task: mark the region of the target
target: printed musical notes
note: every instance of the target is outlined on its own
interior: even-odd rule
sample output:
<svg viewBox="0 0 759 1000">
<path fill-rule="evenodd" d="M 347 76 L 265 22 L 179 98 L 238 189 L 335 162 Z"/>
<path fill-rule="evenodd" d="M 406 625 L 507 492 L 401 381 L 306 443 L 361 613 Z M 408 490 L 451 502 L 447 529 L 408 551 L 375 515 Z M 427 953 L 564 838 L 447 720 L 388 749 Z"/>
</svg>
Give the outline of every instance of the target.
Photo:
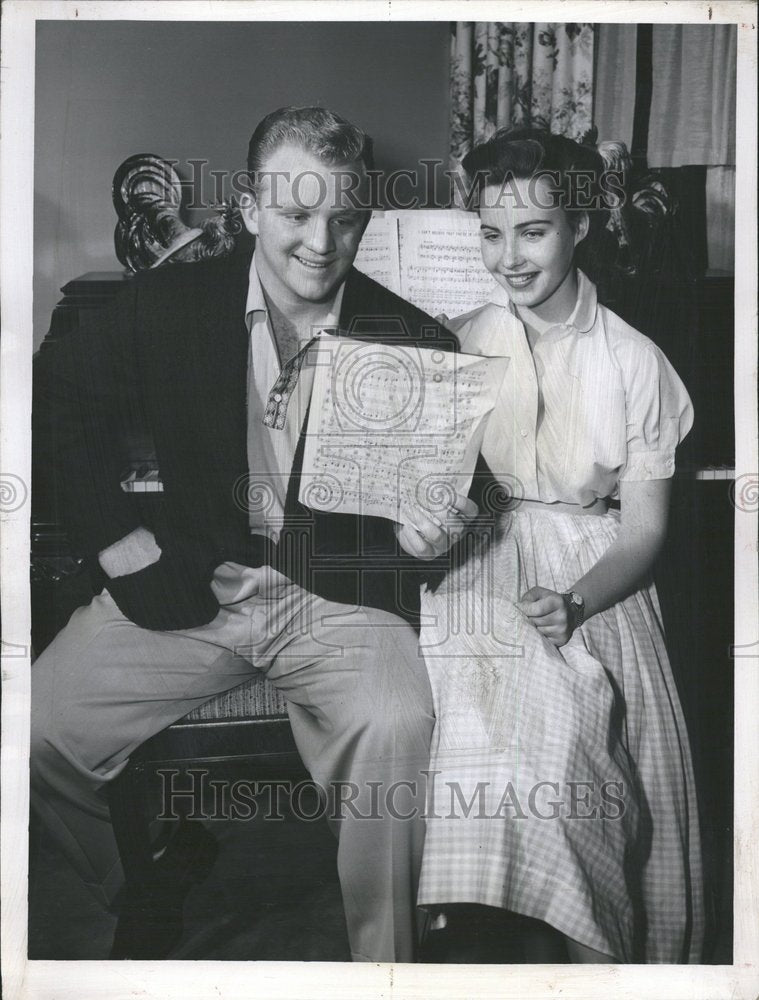
<svg viewBox="0 0 759 1000">
<path fill-rule="evenodd" d="M 399 228 L 399 239 L 403 297 L 432 315 L 443 313 L 452 318 L 467 312 L 487 302 L 496 283 L 482 263 L 479 234 L 479 219 L 476 214 L 456 210 L 404 211 Z"/>
<path fill-rule="evenodd" d="M 379 282 L 433 316 L 443 313 L 454 318 L 487 302 L 496 283 L 483 264 L 480 251 L 479 219 L 476 214 L 454 209 L 436 210 L 410 210 L 375 213 L 364 236 L 355 265 Z"/>
<path fill-rule="evenodd" d="M 398 228 L 398 212 L 374 212 L 363 237 L 354 263 L 357 268 L 397 294 L 401 294 L 401 283 Z"/>
<path fill-rule="evenodd" d="M 484 358 L 413 346 L 392 346 L 324 335 L 306 362 L 315 368 L 299 498 L 304 504 L 318 510 L 356 513 L 412 522 L 419 507 L 437 514 L 444 513 L 456 492 L 467 494 L 485 427 L 508 364 L 508 358 Z"/>
</svg>

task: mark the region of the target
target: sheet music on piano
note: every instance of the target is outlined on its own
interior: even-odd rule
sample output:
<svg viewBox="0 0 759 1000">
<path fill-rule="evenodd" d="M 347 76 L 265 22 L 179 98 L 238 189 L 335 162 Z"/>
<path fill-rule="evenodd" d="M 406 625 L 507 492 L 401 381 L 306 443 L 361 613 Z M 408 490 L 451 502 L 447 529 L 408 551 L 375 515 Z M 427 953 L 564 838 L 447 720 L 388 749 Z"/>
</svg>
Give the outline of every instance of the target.
<svg viewBox="0 0 759 1000">
<path fill-rule="evenodd" d="M 399 226 L 398 212 L 374 212 L 367 228 L 363 236 L 354 262 L 357 269 L 368 275 L 390 290 L 402 296 L 398 232 Z"/>
<path fill-rule="evenodd" d="M 470 311 L 487 302 L 496 284 L 482 262 L 479 235 L 479 219 L 476 214 L 456 209 L 381 211 L 374 214 L 368 226 L 356 259 L 357 268 L 433 316 L 443 313 L 452 318 Z"/>
<path fill-rule="evenodd" d="M 466 313 L 488 301 L 497 284 L 483 264 L 480 250 L 479 219 L 475 213 L 452 209 L 409 212 L 404 212 L 399 225 L 399 242 L 403 296 L 420 308 L 434 316 L 443 313 L 452 318 Z"/>
</svg>

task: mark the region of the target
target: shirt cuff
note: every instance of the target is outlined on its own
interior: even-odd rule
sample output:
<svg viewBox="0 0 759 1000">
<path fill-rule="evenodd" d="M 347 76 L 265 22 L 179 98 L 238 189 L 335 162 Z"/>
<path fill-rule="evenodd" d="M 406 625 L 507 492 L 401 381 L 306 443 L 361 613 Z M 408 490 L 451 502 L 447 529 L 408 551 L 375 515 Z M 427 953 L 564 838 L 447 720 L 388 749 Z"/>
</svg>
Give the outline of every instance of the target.
<svg viewBox="0 0 759 1000">
<path fill-rule="evenodd" d="M 638 452 L 628 453 L 628 461 L 619 477 L 619 481 L 641 481 L 672 478 L 675 471 L 675 458 L 674 454 L 656 451 L 657 452 Z"/>
<path fill-rule="evenodd" d="M 142 527 L 132 531 L 123 538 L 102 550 L 98 554 L 98 560 L 106 575 L 111 579 L 137 572 L 158 561 L 161 555 L 161 551 L 152 532 Z"/>
</svg>

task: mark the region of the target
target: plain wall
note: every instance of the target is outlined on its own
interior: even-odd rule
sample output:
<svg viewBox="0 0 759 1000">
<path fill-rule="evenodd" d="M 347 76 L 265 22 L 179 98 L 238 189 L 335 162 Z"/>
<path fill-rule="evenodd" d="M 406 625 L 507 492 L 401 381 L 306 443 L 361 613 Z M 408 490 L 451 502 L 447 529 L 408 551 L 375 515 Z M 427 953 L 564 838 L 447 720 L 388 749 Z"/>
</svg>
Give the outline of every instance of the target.
<svg viewBox="0 0 759 1000">
<path fill-rule="evenodd" d="M 150 153 L 178 161 L 177 171 L 186 179 L 188 160 L 207 159 L 209 170 L 235 171 L 244 167 L 248 139 L 257 122 L 268 112 L 283 105 L 324 104 L 372 134 L 379 169 L 418 168 L 420 159 L 448 159 L 448 21 L 399 23 L 318 22 L 298 23 L 89 22 L 38 22 L 36 51 L 34 348 L 46 334 L 61 285 L 88 270 L 120 270 L 113 243 L 116 216 L 111 199 L 111 180 L 118 165 L 131 154 Z"/>
</svg>

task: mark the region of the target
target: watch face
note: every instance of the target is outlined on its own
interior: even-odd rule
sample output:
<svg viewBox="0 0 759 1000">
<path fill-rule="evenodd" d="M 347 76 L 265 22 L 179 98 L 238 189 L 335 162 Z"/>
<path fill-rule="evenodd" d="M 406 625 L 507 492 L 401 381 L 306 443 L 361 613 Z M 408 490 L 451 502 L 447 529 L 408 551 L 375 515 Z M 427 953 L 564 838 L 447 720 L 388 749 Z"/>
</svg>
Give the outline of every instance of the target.
<svg viewBox="0 0 759 1000">
<path fill-rule="evenodd" d="M 583 600 L 578 593 L 572 592 L 571 595 L 571 599 L 574 604 L 579 607 L 583 605 Z"/>
</svg>

